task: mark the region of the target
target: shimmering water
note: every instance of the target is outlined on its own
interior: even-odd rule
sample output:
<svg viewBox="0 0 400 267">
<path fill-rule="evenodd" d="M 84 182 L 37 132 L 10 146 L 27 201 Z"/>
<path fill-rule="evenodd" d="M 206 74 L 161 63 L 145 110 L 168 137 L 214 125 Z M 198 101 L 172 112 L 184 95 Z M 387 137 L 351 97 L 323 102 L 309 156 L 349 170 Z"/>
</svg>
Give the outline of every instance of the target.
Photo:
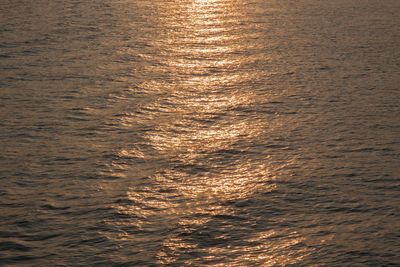
<svg viewBox="0 0 400 267">
<path fill-rule="evenodd" d="M 400 266 L 400 1 L 396 0 L 284 0 L 93 0 L 34 0 L 2 0 L 0 7 L 0 265 L 57 266 L 316 266 Z"/>
</svg>

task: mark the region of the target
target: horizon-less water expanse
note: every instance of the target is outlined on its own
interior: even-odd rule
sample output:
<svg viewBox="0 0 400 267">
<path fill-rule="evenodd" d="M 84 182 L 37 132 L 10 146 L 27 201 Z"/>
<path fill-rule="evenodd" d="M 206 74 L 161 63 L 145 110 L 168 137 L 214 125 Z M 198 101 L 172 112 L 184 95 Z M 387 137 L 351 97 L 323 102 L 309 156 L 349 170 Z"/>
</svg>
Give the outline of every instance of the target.
<svg viewBox="0 0 400 267">
<path fill-rule="evenodd" d="M 0 4 L 0 266 L 400 266 L 400 1 L 396 0 L 110 0 L 35 0 L 3 0 Z"/>
</svg>

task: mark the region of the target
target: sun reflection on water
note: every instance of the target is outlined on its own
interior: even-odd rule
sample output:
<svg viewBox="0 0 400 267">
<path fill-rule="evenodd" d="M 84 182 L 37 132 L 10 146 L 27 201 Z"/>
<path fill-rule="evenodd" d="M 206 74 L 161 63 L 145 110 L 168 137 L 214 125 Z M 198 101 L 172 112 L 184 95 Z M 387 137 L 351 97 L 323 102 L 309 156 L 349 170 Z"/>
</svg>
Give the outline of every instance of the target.
<svg viewBox="0 0 400 267">
<path fill-rule="evenodd" d="M 289 233 L 290 239 L 270 238 L 282 234 L 272 230 L 260 233 L 248 232 L 257 221 L 243 219 L 235 207 L 227 204 L 244 201 L 258 194 L 266 194 L 276 188 L 274 171 L 270 169 L 267 157 L 260 158 L 253 155 L 252 142 L 261 136 L 266 129 L 267 122 L 252 114 L 255 106 L 260 104 L 257 92 L 247 85 L 261 79 L 264 74 L 262 70 L 250 66 L 257 60 L 258 43 L 251 41 L 257 37 L 257 32 L 246 16 L 246 4 L 241 1 L 213 0 L 155 2 L 155 6 L 158 16 L 158 38 L 151 41 L 152 52 L 140 54 L 141 58 L 152 63 L 144 66 L 142 71 L 147 77 L 134 91 L 147 97 L 136 112 L 126 113 L 120 120 L 122 127 L 138 127 L 143 130 L 140 135 L 142 142 L 131 148 L 123 148 L 118 154 L 118 159 L 139 159 L 143 161 L 145 171 L 138 171 L 138 166 L 128 167 L 126 163 L 114 162 L 114 176 L 133 177 L 137 180 L 127 193 L 129 204 L 117 205 L 118 212 L 136 218 L 123 226 L 160 236 L 161 244 L 155 249 L 159 264 L 199 264 L 203 262 L 216 265 L 296 263 L 306 252 L 297 252 L 296 256 L 291 256 L 291 248 L 303 240 L 298 233 Z M 116 238 L 141 242 L 139 236 L 126 234 Z M 210 238 L 210 244 L 205 244 L 203 238 Z M 228 224 L 226 220 L 238 219 Z M 240 232 L 242 236 L 237 235 L 235 228 Z M 191 258 L 184 255 L 199 255 Z M 200 233 L 211 235 L 203 237 Z"/>
</svg>

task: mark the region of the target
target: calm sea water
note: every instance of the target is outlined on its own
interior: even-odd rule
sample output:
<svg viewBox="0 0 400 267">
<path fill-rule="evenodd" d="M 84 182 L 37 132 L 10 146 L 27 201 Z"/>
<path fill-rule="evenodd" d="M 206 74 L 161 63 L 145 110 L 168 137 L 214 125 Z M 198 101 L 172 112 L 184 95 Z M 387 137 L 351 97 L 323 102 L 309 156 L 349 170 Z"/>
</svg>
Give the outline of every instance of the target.
<svg viewBox="0 0 400 267">
<path fill-rule="evenodd" d="M 284 0 L 93 0 L 35 0 L 1 0 L 0 8 L 0 266 L 309 266 L 400 266 L 400 0 Z"/>
</svg>

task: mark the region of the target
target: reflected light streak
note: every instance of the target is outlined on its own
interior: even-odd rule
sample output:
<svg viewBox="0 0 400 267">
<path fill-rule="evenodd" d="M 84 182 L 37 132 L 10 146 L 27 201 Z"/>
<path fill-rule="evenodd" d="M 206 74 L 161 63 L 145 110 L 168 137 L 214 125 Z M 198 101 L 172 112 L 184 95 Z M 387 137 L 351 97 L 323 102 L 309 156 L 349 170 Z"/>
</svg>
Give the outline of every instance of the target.
<svg viewBox="0 0 400 267">
<path fill-rule="evenodd" d="M 176 264 L 180 256 L 193 252 L 203 255 L 201 259 L 211 263 L 219 258 L 218 254 L 230 255 L 232 262 L 226 260 L 223 266 L 239 264 L 294 264 L 309 252 L 299 250 L 294 257 L 292 249 L 303 239 L 296 233 L 291 233 L 286 240 L 283 233 L 270 232 L 254 234 L 244 241 L 254 246 L 246 246 L 229 242 L 223 227 L 215 238 L 222 242 L 219 247 L 204 248 L 193 237 L 198 229 L 207 229 L 209 224 L 215 223 L 215 216 L 238 216 L 235 208 L 224 203 L 246 199 L 255 195 L 270 192 L 276 187 L 274 174 L 269 168 L 267 159 L 254 159 L 246 154 L 249 150 L 249 140 L 256 140 L 265 130 L 266 123 L 248 113 L 243 116 L 243 110 L 251 111 L 252 107 L 260 104 L 255 89 L 244 85 L 261 79 L 262 71 L 248 67 L 257 60 L 257 44 L 248 41 L 257 37 L 257 33 L 248 21 L 243 10 L 246 3 L 239 1 L 217 0 L 195 0 L 191 1 L 170 1 L 168 5 L 159 2 L 156 8 L 159 14 L 160 36 L 151 43 L 157 53 L 141 53 L 141 58 L 153 63 L 143 68 L 148 77 L 134 92 L 150 96 L 150 100 L 144 101 L 138 112 L 128 113 L 119 121 L 123 127 L 134 127 L 139 124 L 145 129 L 141 137 L 143 141 L 140 147 L 121 149 L 118 154 L 119 160 L 142 159 L 149 170 L 138 173 L 144 174 L 127 193 L 130 204 L 117 206 L 118 213 L 132 216 L 136 218 L 128 224 L 132 228 L 153 232 L 159 232 L 174 226 L 187 236 L 172 233 L 165 237 L 157 256 L 159 264 Z M 114 169 L 115 175 L 126 175 L 125 164 L 115 163 Z M 117 239 L 125 238 L 137 242 L 137 236 L 119 235 Z M 199 259 L 188 259 L 185 264 L 199 264 Z M 164 162 L 159 169 L 153 167 L 157 162 Z"/>
</svg>

